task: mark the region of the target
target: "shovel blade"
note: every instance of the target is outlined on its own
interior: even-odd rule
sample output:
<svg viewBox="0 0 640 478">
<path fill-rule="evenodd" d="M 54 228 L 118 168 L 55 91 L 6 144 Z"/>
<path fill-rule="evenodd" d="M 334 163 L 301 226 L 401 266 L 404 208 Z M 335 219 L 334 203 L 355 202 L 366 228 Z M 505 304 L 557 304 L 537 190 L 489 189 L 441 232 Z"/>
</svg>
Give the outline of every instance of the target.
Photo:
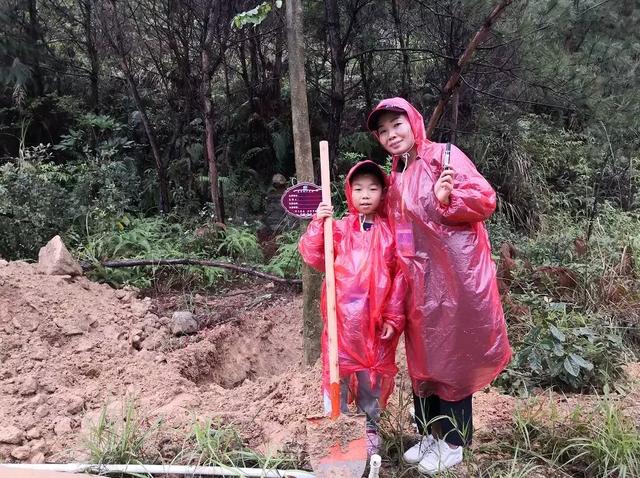
<svg viewBox="0 0 640 478">
<path fill-rule="evenodd" d="M 310 418 L 307 429 L 307 438 L 309 442 L 309 455 L 312 468 L 317 478 L 362 478 L 367 464 L 367 447 L 365 435 L 365 417 L 362 415 L 345 417 L 344 415 L 337 419 L 325 418 Z"/>
</svg>

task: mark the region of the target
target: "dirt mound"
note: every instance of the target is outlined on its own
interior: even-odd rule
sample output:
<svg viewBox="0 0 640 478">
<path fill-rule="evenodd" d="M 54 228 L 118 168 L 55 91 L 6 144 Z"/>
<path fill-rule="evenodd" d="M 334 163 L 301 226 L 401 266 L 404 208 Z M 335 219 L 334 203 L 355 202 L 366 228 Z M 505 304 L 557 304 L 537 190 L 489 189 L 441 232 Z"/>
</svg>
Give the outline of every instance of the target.
<svg viewBox="0 0 640 478">
<path fill-rule="evenodd" d="M 301 370 L 300 300 L 289 293 L 266 293 L 264 284 L 229 293 L 213 299 L 197 296 L 190 306 L 205 326 L 196 336 L 176 337 L 170 333 L 171 311 L 184 304 L 136 298 L 136 291 L 115 290 L 106 285 L 96 284 L 83 277 L 41 275 L 33 264 L 13 262 L 0 267 L 0 459 L 27 461 L 54 461 L 83 457 L 81 452 L 63 456 L 60 452 L 82 448 L 82 437 L 107 403 L 110 410 L 118 409 L 124 396 L 135 396 L 142 411 L 152 417 L 162 416 L 169 424 L 187 428 L 195 416 L 219 417 L 238 424 L 255 445 L 275 440 L 281 442 L 299 435 L 298 418 L 302 419 L 319 402 L 317 370 Z"/>
</svg>

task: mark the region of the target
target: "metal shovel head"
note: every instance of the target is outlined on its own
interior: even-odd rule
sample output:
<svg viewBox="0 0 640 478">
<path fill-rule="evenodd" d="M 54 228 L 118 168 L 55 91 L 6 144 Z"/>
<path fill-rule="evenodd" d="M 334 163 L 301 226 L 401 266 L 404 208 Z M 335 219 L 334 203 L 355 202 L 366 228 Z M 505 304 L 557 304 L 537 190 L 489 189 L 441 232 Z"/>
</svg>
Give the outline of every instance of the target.
<svg viewBox="0 0 640 478">
<path fill-rule="evenodd" d="M 367 464 L 367 450 L 365 428 L 365 415 L 341 415 L 337 418 L 321 417 L 309 417 L 307 425 L 307 440 L 309 447 L 309 455 L 312 468 L 317 478 L 362 478 Z"/>
</svg>

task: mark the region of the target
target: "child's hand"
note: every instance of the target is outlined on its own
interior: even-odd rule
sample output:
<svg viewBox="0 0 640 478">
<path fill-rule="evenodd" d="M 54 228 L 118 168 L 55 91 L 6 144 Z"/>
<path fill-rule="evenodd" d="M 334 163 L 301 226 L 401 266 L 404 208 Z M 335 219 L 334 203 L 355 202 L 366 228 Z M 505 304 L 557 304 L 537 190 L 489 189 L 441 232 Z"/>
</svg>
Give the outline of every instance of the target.
<svg viewBox="0 0 640 478">
<path fill-rule="evenodd" d="M 321 202 L 318 207 L 316 211 L 316 216 L 323 219 L 329 217 L 333 216 L 333 207 L 327 203 Z"/>
<path fill-rule="evenodd" d="M 434 187 L 434 192 L 439 202 L 445 205 L 449 205 L 450 201 L 450 196 L 453 189 L 453 184 L 454 172 L 452 168 L 444 169 L 436 183 Z"/>
<path fill-rule="evenodd" d="M 387 340 L 391 339 L 394 335 L 395 333 L 395 329 L 389 323 L 385 322 L 384 322 L 382 326 L 381 339 L 383 340 Z"/>
</svg>

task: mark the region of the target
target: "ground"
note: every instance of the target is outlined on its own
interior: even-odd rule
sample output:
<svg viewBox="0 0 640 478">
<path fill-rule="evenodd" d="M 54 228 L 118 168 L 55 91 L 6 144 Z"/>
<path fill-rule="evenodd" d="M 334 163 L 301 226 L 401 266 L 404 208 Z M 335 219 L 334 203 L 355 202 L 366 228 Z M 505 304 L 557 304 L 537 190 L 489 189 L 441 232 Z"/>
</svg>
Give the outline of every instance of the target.
<svg viewBox="0 0 640 478">
<path fill-rule="evenodd" d="M 263 281 L 243 283 L 213 295 L 179 294 L 145 297 L 133 290 L 116 290 L 83 277 L 51 276 L 39 273 L 35 265 L 15 261 L 0 267 L 0 461 L 25 462 L 64 462 L 88 460 L 87 439 L 103 408 L 117 417 L 127 399 L 134 398 L 139 415 L 151 424 L 162 418 L 162 428 L 154 440 L 166 460 L 178 455 L 195 421 L 208 419 L 234 425 L 250 447 L 269 453 L 285 448 L 304 464 L 307 447 L 307 417 L 321 413 L 319 366 L 310 368 L 302 366 L 301 296 L 298 292 Z M 501 433 L 511 428 L 517 400 L 490 387 L 474 396 L 476 439 L 473 448 L 478 451 L 500 439 Z M 171 332 L 172 313 L 178 310 L 191 310 L 199 319 L 200 331 L 195 335 L 177 336 Z M 403 428 L 410 432 L 407 409 L 398 403 L 408 397 L 406 371 L 402 368 L 391 406 Z M 568 411 L 580 403 L 588 405 L 590 397 L 547 394 L 547 398 Z M 640 394 L 636 387 L 624 401 L 637 418 Z M 629 368 L 631 375 L 640 376 L 640 367 L 633 363 Z M 397 362 L 404 363 L 402 349 Z"/>
</svg>

